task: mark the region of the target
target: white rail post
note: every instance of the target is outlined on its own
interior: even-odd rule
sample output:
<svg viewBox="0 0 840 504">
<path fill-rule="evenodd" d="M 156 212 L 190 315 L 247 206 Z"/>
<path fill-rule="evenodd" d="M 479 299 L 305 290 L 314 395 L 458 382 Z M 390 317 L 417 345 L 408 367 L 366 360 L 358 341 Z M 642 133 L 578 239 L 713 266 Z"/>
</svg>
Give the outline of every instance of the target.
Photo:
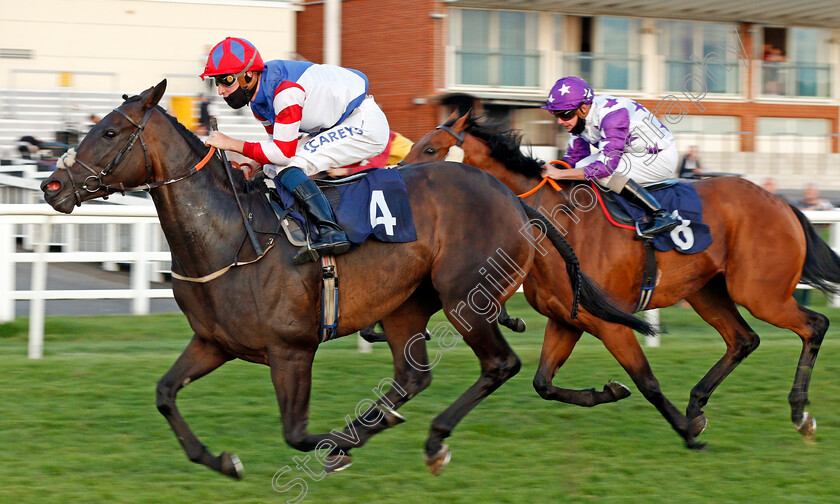
<svg viewBox="0 0 840 504">
<path fill-rule="evenodd" d="M 109 223 L 104 225 L 104 232 L 105 252 L 113 253 L 118 252 L 118 242 L 119 224 Z M 118 267 L 116 263 L 112 261 L 102 262 L 102 269 L 105 271 L 118 271 Z"/>
<path fill-rule="evenodd" d="M 840 250 L 840 223 L 836 222 L 830 223 L 829 242 L 830 247 L 835 251 Z M 840 307 L 840 296 L 828 294 L 828 299 L 829 305 L 833 307 Z"/>
<path fill-rule="evenodd" d="M 660 338 L 658 332 L 660 329 L 660 318 L 658 309 L 653 309 L 645 311 L 645 317 L 647 322 L 652 325 L 657 332 L 657 334 L 650 336 L 645 336 L 645 343 L 647 347 L 660 347 Z"/>
<path fill-rule="evenodd" d="M 32 359 L 39 359 L 43 358 L 44 336 L 45 301 L 43 294 L 47 286 L 47 259 L 46 255 L 48 251 L 51 233 L 52 223 L 51 217 L 47 216 L 40 226 L 38 241 L 35 245 L 36 255 L 36 260 L 32 265 L 31 289 L 34 295 L 30 302 L 28 357 Z"/>
<path fill-rule="evenodd" d="M 0 323 L 13 321 L 15 317 L 15 299 L 13 293 L 15 290 L 15 262 L 11 259 L 12 255 L 15 250 L 15 238 L 13 231 L 15 225 L 10 222 L 0 222 Z"/>
<path fill-rule="evenodd" d="M 131 287 L 135 292 L 134 298 L 132 304 L 132 314 L 137 315 L 145 315 L 150 313 L 150 299 L 147 291 L 150 288 L 149 273 L 150 264 L 148 259 L 149 239 L 149 224 L 145 222 L 137 222 L 132 225 L 132 248 L 136 258 L 131 267 Z"/>
</svg>

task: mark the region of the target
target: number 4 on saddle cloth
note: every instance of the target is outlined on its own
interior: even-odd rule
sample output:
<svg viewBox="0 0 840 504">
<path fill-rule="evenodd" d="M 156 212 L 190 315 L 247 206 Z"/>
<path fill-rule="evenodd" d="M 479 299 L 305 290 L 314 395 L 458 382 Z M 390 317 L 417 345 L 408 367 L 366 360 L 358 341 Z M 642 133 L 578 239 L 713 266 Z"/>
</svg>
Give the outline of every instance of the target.
<svg viewBox="0 0 840 504">
<path fill-rule="evenodd" d="M 405 184 L 397 169 L 371 169 L 337 180 L 315 180 L 316 184 L 321 188 L 332 206 L 338 222 L 354 246 L 358 246 L 371 236 L 382 242 L 402 243 L 415 241 L 417 237 Z M 280 207 L 285 213 L 293 218 L 301 229 L 305 229 L 305 219 L 303 213 L 295 207 L 295 200 L 292 194 L 275 181 Z M 309 225 L 310 234 L 317 234 L 317 227 Z"/>
<path fill-rule="evenodd" d="M 684 254 L 691 254 L 702 252 L 712 243 L 712 239 L 709 226 L 703 223 L 702 203 L 695 189 L 692 185 L 669 180 L 664 182 L 650 185 L 645 187 L 669 213 L 680 220 L 681 224 L 669 232 L 654 236 L 652 240 L 653 246 L 660 251 L 676 250 Z M 643 227 L 646 214 L 642 208 L 611 192 L 599 190 L 600 200 L 603 204 L 603 209 L 618 227 L 629 227 L 636 228 Z M 597 188 L 597 184 L 591 184 Z"/>
</svg>

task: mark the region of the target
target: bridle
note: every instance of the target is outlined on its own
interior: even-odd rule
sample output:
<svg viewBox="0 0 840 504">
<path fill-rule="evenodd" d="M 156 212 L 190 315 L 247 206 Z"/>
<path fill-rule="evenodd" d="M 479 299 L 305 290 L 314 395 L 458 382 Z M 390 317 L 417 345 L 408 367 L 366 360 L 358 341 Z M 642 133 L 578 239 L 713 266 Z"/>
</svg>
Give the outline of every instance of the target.
<svg viewBox="0 0 840 504">
<path fill-rule="evenodd" d="M 456 147 L 461 147 L 465 139 L 466 134 L 466 130 L 462 130 L 460 133 L 456 133 L 453 129 L 445 124 L 443 124 L 436 127 L 438 129 L 445 131 L 451 135 L 457 140 Z"/>
<path fill-rule="evenodd" d="M 76 200 L 76 206 L 81 206 L 82 201 L 81 196 L 69 168 L 73 163 L 78 163 L 92 174 L 85 178 L 80 187 L 90 193 L 94 193 L 104 190 L 107 194 L 102 198 L 107 199 L 108 195 L 119 192 L 123 195 L 127 192 L 143 190 L 148 191 L 154 188 L 178 182 L 191 176 L 201 169 L 215 152 L 216 148 L 212 148 L 201 162 L 193 167 L 185 175 L 162 181 L 148 182 L 152 177 L 151 161 L 146 143 L 143 137 L 143 132 L 151 114 L 156 108 L 148 108 L 139 124 L 118 108 L 112 109 L 125 118 L 136 128 L 112 161 L 99 171 L 87 163 L 76 157 L 69 165 L 65 166 L 70 182 L 73 187 Z M 142 147 L 147 174 L 147 182 L 141 185 L 127 188 L 121 183 L 117 186 L 107 184 L 103 179 L 112 173 L 123 159 L 132 149 L 139 138 Z"/>
</svg>

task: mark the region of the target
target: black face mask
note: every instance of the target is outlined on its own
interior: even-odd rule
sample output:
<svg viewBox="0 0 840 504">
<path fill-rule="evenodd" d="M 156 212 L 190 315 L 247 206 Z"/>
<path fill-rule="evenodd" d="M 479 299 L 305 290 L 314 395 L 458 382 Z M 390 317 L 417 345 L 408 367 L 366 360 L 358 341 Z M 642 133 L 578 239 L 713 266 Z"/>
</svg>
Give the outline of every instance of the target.
<svg viewBox="0 0 840 504">
<path fill-rule="evenodd" d="M 578 117 L 578 120 L 576 124 L 571 131 L 571 133 L 578 135 L 582 133 L 585 127 L 586 123 L 584 118 Z"/>
<path fill-rule="evenodd" d="M 250 101 L 250 97 L 241 86 L 237 90 L 233 92 L 229 95 L 224 97 L 224 99 L 229 106 L 235 109 L 239 109 L 247 105 Z"/>
</svg>

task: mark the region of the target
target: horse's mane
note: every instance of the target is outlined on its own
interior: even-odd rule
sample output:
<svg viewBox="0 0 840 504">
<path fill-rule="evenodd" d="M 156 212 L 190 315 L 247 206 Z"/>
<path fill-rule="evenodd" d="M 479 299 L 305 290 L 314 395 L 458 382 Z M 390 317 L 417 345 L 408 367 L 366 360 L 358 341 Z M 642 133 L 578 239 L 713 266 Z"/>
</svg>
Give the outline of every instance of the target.
<svg viewBox="0 0 840 504">
<path fill-rule="evenodd" d="M 520 173 L 530 178 L 537 178 L 541 176 L 543 162 L 521 152 L 522 133 L 499 124 L 494 124 L 479 120 L 480 118 L 469 117 L 466 121 L 466 132 L 480 139 L 488 145 L 491 157 L 503 163 L 508 170 Z M 451 127 L 457 119 L 451 119 L 444 124 Z"/>
<path fill-rule="evenodd" d="M 163 108 L 159 104 L 154 107 L 164 116 L 187 143 L 193 152 L 202 158 L 206 155 L 209 149 L 202 140 Z M 261 188 L 263 176 L 261 174 L 255 177 L 251 180 L 247 180 L 241 172 L 237 170 L 233 170 L 234 180 L 241 180 L 243 187 L 252 188 Z M 141 99 L 140 95 L 128 97 L 124 96 L 125 103 L 130 103 Z"/>
</svg>

